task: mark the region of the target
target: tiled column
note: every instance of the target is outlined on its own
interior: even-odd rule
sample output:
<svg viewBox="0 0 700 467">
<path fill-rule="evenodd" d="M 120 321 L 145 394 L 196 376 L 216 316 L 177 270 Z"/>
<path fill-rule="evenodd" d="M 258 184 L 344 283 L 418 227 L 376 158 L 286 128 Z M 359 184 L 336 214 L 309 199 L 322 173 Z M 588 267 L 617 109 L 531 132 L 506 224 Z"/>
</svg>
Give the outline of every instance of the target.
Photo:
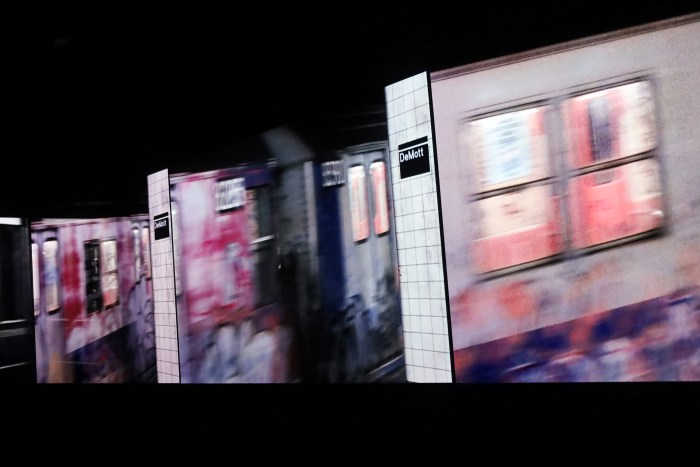
<svg viewBox="0 0 700 467">
<path fill-rule="evenodd" d="M 159 383 L 180 383 L 178 345 L 177 320 L 176 312 L 174 270 L 169 180 L 168 169 L 148 175 L 149 216 L 151 224 L 150 232 L 151 240 L 153 289 L 156 342 L 157 374 Z M 168 236 L 159 240 L 155 240 L 156 230 L 154 223 L 154 218 L 159 216 L 166 214 L 168 221 Z"/>
<path fill-rule="evenodd" d="M 386 96 L 394 207 L 400 279 L 407 379 L 411 382 L 452 382 L 448 323 L 436 182 L 435 158 L 430 109 L 427 73 L 422 73 L 386 87 Z M 401 179 L 398 146 L 427 137 L 430 171 Z"/>
</svg>

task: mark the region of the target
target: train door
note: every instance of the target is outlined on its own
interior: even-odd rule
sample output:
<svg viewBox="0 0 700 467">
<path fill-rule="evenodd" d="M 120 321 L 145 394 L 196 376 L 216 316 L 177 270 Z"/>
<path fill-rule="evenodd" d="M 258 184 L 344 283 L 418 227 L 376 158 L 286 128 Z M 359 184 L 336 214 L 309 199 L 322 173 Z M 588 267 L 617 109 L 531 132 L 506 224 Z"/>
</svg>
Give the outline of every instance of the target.
<svg viewBox="0 0 700 467">
<path fill-rule="evenodd" d="M 34 272 L 38 286 L 34 288 L 36 294 L 34 298 L 35 304 L 35 334 L 37 381 L 41 383 L 54 383 L 67 381 L 68 376 L 64 374 L 63 357 L 65 350 L 64 330 L 62 308 L 60 248 L 57 229 L 46 229 L 32 232 L 32 250 L 37 253 L 33 260 L 35 267 Z"/>
<path fill-rule="evenodd" d="M 386 160 L 386 149 L 382 146 L 371 147 L 365 146 L 359 150 L 351 150 L 346 156 L 347 177 L 346 194 L 340 201 L 344 227 L 344 255 L 346 267 L 346 319 L 349 324 L 350 333 L 346 338 L 348 353 L 348 371 L 351 379 L 355 379 L 381 365 L 384 361 L 401 352 L 400 339 L 400 315 L 396 285 L 394 248 L 390 234 L 391 229 Z"/>
<path fill-rule="evenodd" d="M 268 171 L 251 169 L 244 172 L 225 169 L 208 174 L 198 174 L 171 179 L 171 208 L 173 213 L 177 307 L 180 347 L 181 374 L 184 382 L 265 382 L 272 377 L 272 352 L 269 348 L 270 336 L 278 331 L 273 309 L 276 301 L 276 244 L 270 217 L 269 176 Z"/>
<path fill-rule="evenodd" d="M 129 319 L 133 327 L 134 360 L 135 376 L 136 381 L 143 382 L 153 382 L 157 380 L 156 372 L 155 327 L 154 311 L 152 297 L 152 286 L 150 278 L 150 246 L 148 221 L 132 220 L 130 244 L 133 252 L 133 258 L 134 282 L 128 297 L 128 311 L 130 315 Z"/>
<path fill-rule="evenodd" d="M 36 381 L 35 360 L 35 351 L 33 347 L 32 304 L 32 258 L 26 221 L 14 218 L 0 218 L 0 381 L 15 382 L 32 382 Z"/>
</svg>

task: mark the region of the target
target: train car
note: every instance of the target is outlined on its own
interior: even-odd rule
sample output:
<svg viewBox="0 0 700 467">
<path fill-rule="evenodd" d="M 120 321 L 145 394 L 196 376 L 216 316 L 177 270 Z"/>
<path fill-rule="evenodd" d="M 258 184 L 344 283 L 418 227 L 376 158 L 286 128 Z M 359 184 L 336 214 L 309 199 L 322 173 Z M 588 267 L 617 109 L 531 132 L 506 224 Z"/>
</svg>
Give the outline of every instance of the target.
<svg viewBox="0 0 700 467">
<path fill-rule="evenodd" d="M 96 219 L 49 219 L 31 224 L 31 261 L 34 280 L 34 312 L 37 382 L 42 383 L 104 383 L 156 382 L 154 320 L 152 297 L 149 223 L 146 214 L 129 217 Z"/>
<path fill-rule="evenodd" d="M 440 193 L 454 370 L 457 382 L 510 381 L 632 381 L 697 379 L 700 266 L 700 199 L 696 188 L 700 166 L 696 154 L 700 133 L 693 123 L 700 114 L 700 16 L 693 15 L 491 61 L 429 74 Z"/>
<path fill-rule="evenodd" d="M 328 316 L 327 341 L 331 352 L 327 372 L 330 381 L 365 381 L 374 372 L 386 365 L 388 371 L 403 364 L 402 326 L 396 264 L 395 230 L 393 226 L 392 203 L 388 165 L 388 147 L 385 141 L 354 146 L 329 154 L 315 166 L 315 179 L 317 198 L 319 250 L 319 280 L 322 285 L 322 302 L 324 311 Z"/>
<path fill-rule="evenodd" d="M 304 379 L 308 381 L 340 382 L 399 381 L 404 377 L 403 343 L 392 196 L 387 143 L 375 134 L 359 132 L 351 138 L 339 139 L 330 130 L 282 127 L 263 133 L 262 138 L 275 160 L 278 184 L 274 195 L 281 256 L 294 278 L 294 300 L 298 316 Z M 349 134 L 354 127 L 367 127 L 352 121 L 341 125 Z"/>
<path fill-rule="evenodd" d="M 401 323 L 388 175 L 386 168 L 387 147 L 385 142 L 365 144 L 330 152 L 319 151 L 298 132 L 285 126 L 261 135 L 269 160 L 223 169 L 169 175 L 173 240 L 180 381 L 194 383 L 271 383 L 303 381 L 374 381 L 402 366 Z"/>
<path fill-rule="evenodd" d="M 279 289 L 279 259 L 271 199 L 273 180 L 272 164 L 262 163 L 234 168 L 187 174 L 175 174 L 170 177 L 170 201 L 172 210 L 179 354 L 181 381 L 185 383 L 257 383 L 290 382 L 298 378 L 294 318 L 280 302 Z"/>
</svg>

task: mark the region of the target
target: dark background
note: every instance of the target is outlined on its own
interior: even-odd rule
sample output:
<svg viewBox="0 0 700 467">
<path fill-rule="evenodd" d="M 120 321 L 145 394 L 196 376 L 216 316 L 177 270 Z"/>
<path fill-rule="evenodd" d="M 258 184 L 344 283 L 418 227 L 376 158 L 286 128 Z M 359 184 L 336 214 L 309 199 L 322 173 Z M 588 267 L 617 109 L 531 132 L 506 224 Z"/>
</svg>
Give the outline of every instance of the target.
<svg viewBox="0 0 700 467">
<path fill-rule="evenodd" d="M 434 71 L 697 11 L 693 1 L 621 7 L 601 2 L 552 6 L 523 3 L 517 6 L 493 2 L 473 4 L 431 2 L 429 12 L 405 13 L 399 3 L 347 3 L 329 2 L 233 4 L 228 7 L 203 7 L 190 3 L 129 8 L 104 7 L 36 6 L 21 12 L 1 15 L 3 37 L 2 109 L 7 113 L 2 128 L 0 180 L 0 216 L 47 217 L 109 216 L 146 212 L 146 175 L 166 167 L 175 172 L 239 162 L 224 149 L 257 136 L 260 132 L 284 124 L 304 124 L 335 140 L 363 121 L 383 122 L 384 86 L 423 71 Z M 386 128 L 375 127 L 376 134 L 385 137 Z"/>
<path fill-rule="evenodd" d="M 524 2 L 517 6 L 495 2 L 429 3 L 432 10 L 411 15 L 385 3 L 257 3 L 226 8 L 163 5 L 122 8 L 31 5 L 30 11 L 0 13 L 2 41 L 0 79 L 4 117 L 0 133 L 0 216 L 56 217 L 120 215 L 146 211 L 146 175 L 166 167 L 176 171 L 208 165 L 210 155 L 281 124 L 300 122 L 327 130 L 354 124 L 342 115 L 359 114 L 369 119 L 384 107 L 384 86 L 423 71 L 434 71 L 697 11 L 696 1 L 618 6 L 608 2 L 560 2 L 554 6 Z M 3 409 L 4 440 L 9 448 L 51 459 L 88 457 L 93 463 L 124 456 L 124 461 L 177 459 L 193 465 L 209 458 L 240 462 L 242 452 L 264 461 L 275 455 L 286 464 L 364 465 L 368 462 L 396 465 L 396 459 L 415 460 L 418 453 L 427 465 L 495 459 L 511 452 L 521 463 L 551 459 L 570 461 L 588 453 L 599 463 L 617 454 L 646 456 L 660 446 L 665 460 L 692 445 L 698 411 L 698 385 L 527 385 L 526 386 L 458 385 L 226 387 L 36 386 L 3 389 L 10 408 Z"/>
</svg>

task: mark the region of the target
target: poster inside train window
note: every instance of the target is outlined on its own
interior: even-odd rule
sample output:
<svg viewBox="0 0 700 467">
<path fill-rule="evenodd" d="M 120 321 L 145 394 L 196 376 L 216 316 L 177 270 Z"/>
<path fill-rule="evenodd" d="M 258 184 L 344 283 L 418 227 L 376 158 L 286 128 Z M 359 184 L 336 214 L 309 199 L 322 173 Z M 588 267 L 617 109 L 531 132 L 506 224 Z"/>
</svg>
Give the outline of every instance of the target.
<svg viewBox="0 0 700 467">
<path fill-rule="evenodd" d="M 561 224 L 558 213 L 558 198 L 554 196 L 553 185 L 534 185 L 503 194 L 482 199 L 474 202 L 473 207 L 476 222 L 475 227 L 475 240 L 473 246 L 473 264 L 477 273 L 485 273 L 550 257 L 560 253 L 564 246 L 561 231 Z"/>
<path fill-rule="evenodd" d="M 372 181 L 374 209 L 374 229 L 376 235 L 385 234 L 389 229 L 388 200 L 386 188 L 386 174 L 385 163 L 382 161 L 376 161 L 370 164 L 370 172 Z"/>
<path fill-rule="evenodd" d="M 620 166 L 575 177 L 570 180 L 569 198 L 571 217 L 573 247 L 583 248 L 612 241 L 655 230 L 663 225 L 664 217 L 661 185 L 658 162 L 651 157 Z"/>
<path fill-rule="evenodd" d="M 351 219 L 354 243 L 366 240 L 369 236 L 368 206 L 365 167 L 361 165 L 353 166 L 348 169 L 348 179 L 350 186 L 349 194 L 350 198 Z"/>
<path fill-rule="evenodd" d="M 102 258 L 101 265 L 102 287 L 104 300 L 103 302 L 105 307 L 109 307 L 115 305 L 118 301 L 119 295 L 118 278 L 117 244 L 116 240 L 109 240 L 101 243 L 101 252 Z"/>
<path fill-rule="evenodd" d="M 59 297 L 58 270 L 58 242 L 54 239 L 44 241 L 43 246 L 44 276 L 44 294 L 45 308 L 47 312 L 54 312 L 60 308 Z"/>
<path fill-rule="evenodd" d="M 549 106 L 542 106 L 528 109 L 509 112 L 466 122 L 462 127 L 462 143 L 468 154 L 470 165 L 474 171 L 477 189 L 479 193 L 543 179 L 550 175 L 550 167 L 548 146 L 545 121 Z"/>
<path fill-rule="evenodd" d="M 657 145 L 657 134 L 654 102 L 651 85 L 647 80 L 635 82 L 577 96 L 566 100 L 563 107 L 570 150 L 570 161 L 573 168 L 578 169 L 618 159 L 645 153 L 654 150 Z"/>
</svg>

